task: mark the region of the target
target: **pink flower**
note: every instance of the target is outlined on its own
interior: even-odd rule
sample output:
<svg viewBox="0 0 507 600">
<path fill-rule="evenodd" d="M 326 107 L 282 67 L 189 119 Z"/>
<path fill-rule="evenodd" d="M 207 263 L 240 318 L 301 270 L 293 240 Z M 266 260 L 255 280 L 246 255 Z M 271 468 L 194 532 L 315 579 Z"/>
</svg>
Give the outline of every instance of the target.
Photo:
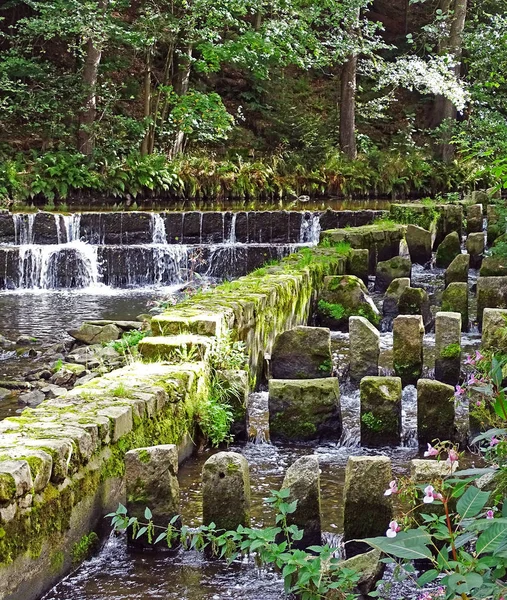
<svg viewBox="0 0 507 600">
<path fill-rule="evenodd" d="M 470 356 L 472 355 L 467 355 L 465 359 L 464 364 L 469 365 L 475 365 L 475 360 Z"/>
<path fill-rule="evenodd" d="M 467 385 L 471 386 L 472 385 L 476 385 L 474 384 L 478 383 L 474 375 L 473 374 L 469 376 L 467 381 Z"/>
<path fill-rule="evenodd" d="M 497 445 L 501 441 L 495 436 L 493 436 L 490 441 L 490 446 L 493 447 Z"/>
<path fill-rule="evenodd" d="M 465 388 L 459 385 L 457 385 L 455 389 L 456 389 L 454 396 L 457 397 L 459 397 L 465 394 L 466 392 Z"/>
<path fill-rule="evenodd" d="M 486 519 L 494 519 L 494 511 L 490 509 L 490 510 L 487 511 L 486 515 Z"/>
<path fill-rule="evenodd" d="M 476 405 L 477 407 L 481 407 L 482 405 L 481 401 L 477 400 L 479 401 L 476 401 Z"/>
<path fill-rule="evenodd" d="M 476 354 L 475 359 L 477 362 L 483 360 L 484 358 L 484 356 L 478 351 L 476 351 Z"/>
<path fill-rule="evenodd" d="M 434 500 L 434 490 L 433 486 L 429 485 L 424 489 L 424 491 L 425 495 L 423 499 L 423 502 L 427 504 L 432 503 Z"/>
<path fill-rule="evenodd" d="M 424 457 L 438 456 L 439 452 L 436 448 L 432 447 L 431 444 L 428 443 L 427 445 L 428 447 L 427 451 L 424 452 Z"/>
<path fill-rule="evenodd" d="M 459 454 L 452 448 L 451 448 L 448 453 L 448 459 L 447 459 L 451 464 L 457 461 L 459 457 Z"/>
<path fill-rule="evenodd" d="M 386 532 L 386 536 L 390 538 L 392 538 L 396 537 L 397 531 L 398 533 L 401 529 L 402 528 L 398 525 L 397 521 L 394 520 L 389 523 L 389 527 L 387 531 Z"/>
<path fill-rule="evenodd" d="M 418 600 L 433 600 L 433 596 L 428 592 L 423 592 L 418 598 Z"/>
<path fill-rule="evenodd" d="M 389 496 L 393 494 L 397 494 L 398 493 L 398 489 L 396 480 L 394 480 L 389 483 L 389 489 L 387 489 L 384 493 L 385 496 Z"/>
</svg>

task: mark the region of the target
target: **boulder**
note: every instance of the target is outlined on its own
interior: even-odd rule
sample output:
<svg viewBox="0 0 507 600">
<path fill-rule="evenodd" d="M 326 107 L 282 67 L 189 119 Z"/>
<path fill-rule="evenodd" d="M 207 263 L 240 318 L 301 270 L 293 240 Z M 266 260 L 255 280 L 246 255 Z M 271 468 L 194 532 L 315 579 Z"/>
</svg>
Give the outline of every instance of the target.
<svg viewBox="0 0 507 600">
<path fill-rule="evenodd" d="M 419 447 L 426 449 L 428 443 L 432 443 L 434 439 L 445 440 L 455 440 L 455 417 L 454 394 L 454 387 L 439 381 L 424 379 L 420 379 L 417 384 L 417 405 L 418 437 Z"/>
<path fill-rule="evenodd" d="M 397 256 L 386 261 L 380 262 L 377 265 L 375 284 L 375 291 L 385 292 L 393 280 L 400 278 L 410 278 L 412 264 L 410 259 Z"/>
<path fill-rule="evenodd" d="M 361 279 L 366 285 L 368 284 L 369 266 L 369 251 L 366 249 L 351 249 L 347 258 L 347 274 L 353 275 Z"/>
<path fill-rule="evenodd" d="M 406 233 L 406 239 L 412 263 L 425 264 L 431 261 L 432 257 L 432 235 L 430 231 L 414 225 L 408 225 Z"/>
<path fill-rule="evenodd" d="M 294 547 L 304 549 L 312 545 L 318 545 L 322 544 L 321 535 L 320 471 L 317 456 L 303 456 L 289 467 L 282 484 L 282 489 L 289 489 L 290 494 L 286 502 L 292 502 L 297 501 L 296 510 L 287 516 L 287 525 L 295 525 L 304 531 L 303 539 L 293 541 Z"/>
<path fill-rule="evenodd" d="M 480 268 L 482 262 L 485 249 L 485 238 L 482 231 L 478 233 L 473 233 L 469 234 L 466 243 L 466 247 L 467 251 L 470 256 L 470 268 Z"/>
<path fill-rule="evenodd" d="M 349 345 L 350 367 L 350 376 L 353 381 L 359 381 L 366 376 L 374 376 L 378 375 L 378 370 L 380 350 L 380 333 L 366 318 L 354 316 L 349 318 Z"/>
<path fill-rule="evenodd" d="M 345 473 L 344 496 L 344 536 L 346 556 L 349 558 L 368 551 L 371 547 L 361 542 L 351 541 L 369 537 L 384 536 L 392 517 L 392 506 L 390 497 L 384 495 L 392 478 L 391 462 L 389 458 L 384 456 L 349 456 Z"/>
<path fill-rule="evenodd" d="M 468 235 L 472 233 L 478 233 L 483 231 L 483 208 L 482 204 L 473 204 L 467 206 L 466 211 L 466 219 L 467 223 L 466 228 Z"/>
<path fill-rule="evenodd" d="M 340 563 L 341 569 L 349 569 L 359 574 L 360 578 L 356 585 L 358 592 L 366 597 L 374 588 L 376 583 L 382 576 L 385 566 L 381 561 L 381 554 L 380 550 L 375 549 L 368 552 L 362 553 L 345 560 Z M 343 596 L 342 592 L 329 592 L 325 600 L 341 600 Z"/>
<path fill-rule="evenodd" d="M 422 316 L 400 315 L 394 319 L 393 326 L 393 363 L 395 374 L 401 378 L 403 385 L 415 384 L 421 375 L 423 367 L 423 345 L 424 327 Z"/>
<path fill-rule="evenodd" d="M 469 323 L 468 303 L 469 299 L 469 292 L 468 283 L 460 282 L 453 282 L 444 290 L 442 298 L 442 311 L 458 313 L 461 315 L 462 331 L 464 332 L 468 331 Z"/>
<path fill-rule="evenodd" d="M 269 384 L 269 397 L 270 427 L 271 437 L 286 440 L 305 440 L 326 438 L 338 440 L 341 435 L 341 420 L 339 382 L 337 378 L 306 380 L 278 380 L 270 379 Z"/>
<path fill-rule="evenodd" d="M 33 408 L 39 405 L 45 398 L 44 393 L 38 390 L 33 390 L 26 393 L 20 394 L 18 399 L 20 403 L 29 406 Z"/>
<path fill-rule="evenodd" d="M 94 344 L 105 343 L 119 339 L 122 334 L 122 330 L 117 326 L 113 324 L 109 324 L 101 326 L 83 323 L 78 330 L 72 330 L 68 332 L 74 339 L 89 345 Z"/>
<path fill-rule="evenodd" d="M 348 317 L 356 315 L 363 316 L 375 325 L 380 321 L 379 313 L 363 282 L 359 278 L 352 275 L 330 276 L 324 278 L 323 288 L 319 292 L 319 297 L 316 314 L 316 319 L 319 325 L 335 330 L 348 330 Z"/>
<path fill-rule="evenodd" d="M 144 515 L 146 507 L 150 508 L 152 515 L 152 519 L 155 525 L 165 528 L 174 516 L 179 515 L 180 509 L 178 474 L 178 447 L 173 444 L 134 449 L 125 453 L 125 473 L 127 504 L 128 515 L 137 518 L 141 521 L 145 521 Z M 129 536 L 129 544 L 138 547 L 153 547 L 144 536 L 136 540 Z M 168 549 L 165 539 L 157 545 L 157 549 Z"/>
<path fill-rule="evenodd" d="M 399 313 L 398 307 L 400 298 L 404 290 L 408 287 L 410 287 L 410 277 L 399 278 L 392 281 L 386 292 L 383 303 L 383 315 L 389 317 L 396 317 Z"/>
<path fill-rule="evenodd" d="M 494 255 L 483 258 L 482 263 L 480 269 L 480 277 L 486 277 L 507 276 L 507 260 L 501 256 Z"/>
<path fill-rule="evenodd" d="M 470 261 L 470 256 L 467 254 L 459 254 L 451 263 L 445 271 L 445 286 L 447 286 L 454 282 L 463 282 L 467 284 L 468 280 Z"/>
<path fill-rule="evenodd" d="M 482 340 L 482 349 L 507 354 L 507 309 L 501 309 L 485 308 L 483 315 Z"/>
<path fill-rule="evenodd" d="M 461 239 L 463 228 L 463 210 L 462 206 L 453 204 L 445 204 L 437 207 L 439 214 L 436 230 L 436 234 L 434 242 L 434 249 L 438 247 L 447 236 L 454 233 Z"/>
<path fill-rule="evenodd" d="M 435 378 L 438 380 L 448 384 L 454 386 L 458 383 L 460 377 L 461 363 L 461 332 L 462 326 L 460 313 L 450 312 L 437 312 L 435 322 Z"/>
<path fill-rule="evenodd" d="M 401 294 L 398 305 L 398 311 L 400 315 L 421 315 L 423 318 L 423 322 L 426 330 L 429 329 L 432 323 L 432 317 L 430 307 L 430 301 L 426 290 L 419 288 L 406 287 Z"/>
<path fill-rule="evenodd" d="M 449 267 L 455 258 L 461 254 L 461 249 L 460 238 L 456 232 L 452 232 L 445 237 L 437 249 L 435 261 L 436 266 L 440 268 L 445 268 Z"/>
<path fill-rule="evenodd" d="M 311 379 L 329 377 L 332 371 L 332 362 L 330 330 L 325 328 L 298 326 L 277 336 L 271 355 L 271 369 L 272 377 L 276 379 Z"/>
<path fill-rule="evenodd" d="M 399 377 L 365 377 L 361 380 L 360 387 L 361 417 L 361 445 L 369 447 L 380 447 L 389 445 L 396 446 L 401 443 L 401 411 L 402 383 Z"/>
<path fill-rule="evenodd" d="M 507 308 L 507 276 L 502 277 L 479 277 L 477 284 L 477 317 L 480 327 L 482 324 L 483 314 L 484 308 Z"/>
<path fill-rule="evenodd" d="M 250 507 L 251 499 L 249 471 L 248 463 L 243 455 L 233 452 L 219 452 L 208 459 L 203 466 L 202 479 L 203 524 L 208 525 L 213 522 L 218 529 L 233 530 L 240 525 L 248 527 L 250 523 Z"/>
</svg>

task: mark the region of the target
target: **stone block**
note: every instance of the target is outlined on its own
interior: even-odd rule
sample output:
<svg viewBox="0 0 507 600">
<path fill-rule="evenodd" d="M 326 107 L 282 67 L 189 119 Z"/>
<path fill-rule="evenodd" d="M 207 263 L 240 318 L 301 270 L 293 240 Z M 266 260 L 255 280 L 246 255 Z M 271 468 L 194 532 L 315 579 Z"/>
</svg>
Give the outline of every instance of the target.
<svg viewBox="0 0 507 600">
<path fill-rule="evenodd" d="M 29 449 L 35 449 L 40 450 L 50 455 L 52 460 L 51 482 L 57 484 L 63 482 L 66 478 L 68 474 L 70 462 L 73 454 L 73 448 L 71 440 L 67 439 L 44 439 L 27 439 L 23 441 L 23 445 Z"/>
<path fill-rule="evenodd" d="M 29 463 L 25 460 L 4 460 L 0 462 L 0 502 L 6 502 L 26 494 L 31 490 L 33 483 Z"/>
<path fill-rule="evenodd" d="M 408 225 L 406 233 L 406 240 L 410 255 L 411 262 L 424 265 L 432 260 L 432 234 L 430 231 L 414 225 Z"/>
<path fill-rule="evenodd" d="M 161 527 L 166 527 L 174 516 L 180 514 L 180 507 L 178 475 L 178 449 L 176 445 L 160 445 L 151 447 L 139 448 L 130 451 L 125 454 L 125 477 L 128 515 L 144 521 L 145 508 L 148 507 L 151 511 L 154 524 Z M 154 547 L 143 537 L 136 541 L 129 535 L 129 544 L 139 547 Z M 164 539 L 159 545 L 167 550 L 167 545 Z"/>
<path fill-rule="evenodd" d="M 442 298 L 442 311 L 459 313 L 461 315 L 462 329 L 463 332 L 468 331 L 469 325 L 469 314 L 468 310 L 469 294 L 469 290 L 468 283 L 460 282 L 453 282 L 444 290 Z"/>
<path fill-rule="evenodd" d="M 463 228 L 463 209 L 461 205 L 447 204 L 438 207 L 439 217 L 437 221 L 435 241 L 434 242 L 434 248 L 437 248 L 446 237 L 450 234 L 456 234 L 460 240 L 461 239 Z"/>
<path fill-rule="evenodd" d="M 341 421 L 339 385 L 337 377 L 323 379 L 299 380 L 278 380 L 270 379 L 269 384 L 270 437 L 284 440 L 339 439 L 341 435 Z"/>
<path fill-rule="evenodd" d="M 143 338 L 138 345 L 139 352 L 145 360 L 180 362 L 193 362 L 205 360 L 212 345 L 212 341 L 208 336 L 189 334 L 182 334 L 180 335 L 149 337 Z"/>
<path fill-rule="evenodd" d="M 396 375 L 401 378 L 403 385 L 415 384 L 422 374 L 423 364 L 423 346 L 424 326 L 422 316 L 418 315 L 400 315 L 394 319 L 393 326 L 393 366 Z"/>
<path fill-rule="evenodd" d="M 483 258 L 480 270 L 480 277 L 496 277 L 507 276 L 507 260 L 500 256 L 488 256 Z"/>
<path fill-rule="evenodd" d="M 450 312 L 437 312 L 435 320 L 435 379 L 454 386 L 459 382 L 461 367 L 461 333 L 462 325 L 460 313 Z"/>
<path fill-rule="evenodd" d="M 322 544 L 321 535 L 321 516 L 319 463 L 316 456 L 305 456 L 300 458 L 288 468 L 282 484 L 282 489 L 289 489 L 290 493 L 288 502 L 297 501 L 296 511 L 287 516 L 288 525 L 295 525 L 300 529 L 305 530 L 302 540 L 294 541 L 294 547 L 302 549 L 312 545 L 318 545 Z"/>
<path fill-rule="evenodd" d="M 275 341 L 271 355 L 271 369 L 272 377 L 276 379 L 311 379 L 329 377 L 332 371 L 332 360 L 330 330 L 325 328 L 299 326 L 278 335 Z"/>
<path fill-rule="evenodd" d="M 236 529 L 239 525 L 250 526 L 250 483 L 248 462 L 242 455 L 234 452 L 219 452 L 208 459 L 203 466 L 202 481 L 203 524 L 208 525 L 213 522 L 218 529 L 231 530 Z"/>
<path fill-rule="evenodd" d="M 399 314 L 399 309 L 398 307 L 400 298 L 405 288 L 410 287 L 410 277 L 399 278 L 392 281 L 386 292 L 383 303 L 383 312 L 384 316 L 395 317 Z"/>
<path fill-rule="evenodd" d="M 400 278 L 410 278 L 412 265 L 410 259 L 397 256 L 386 261 L 380 262 L 377 265 L 375 283 L 375 290 L 382 292 L 386 291 L 393 280 Z"/>
<path fill-rule="evenodd" d="M 361 380 L 360 387 L 361 417 L 361 446 L 378 447 L 390 445 L 397 446 L 401 441 L 401 413 L 402 383 L 399 377 L 365 377 Z"/>
<path fill-rule="evenodd" d="M 367 319 L 358 316 L 354 316 L 349 318 L 349 336 L 350 376 L 352 380 L 359 381 L 364 377 L 378 375 L 378 370 L 380 350 L 380 333 Z"/>
<path fill-rule="evenodd" d="M 437 249 L 435 260 L 435 265 L 440 268 L 445 268 L 449 267 L 455 258 L 461 254 L 461 245 L 460 238 L 456 232 L 452 232 L 443 239 Z"/>
<path fill-rule="evenodd" d="M 438 381 L 425 379 L 420 379 L 417 384 L 417 407 L 418 437 L 419 447 L 426 449 L 428 443 L 432 443 L 436 439 L 443 441 L 455 439 L 455 420 L 454 387 Z"/>
<path fill-rule="evenodd" d="M 470 256 L 470 267 L 475 269 L 480 268 L 482 262 L 485 249 L 485 239 L 483 231 L 469 234 L 466 243 L 466 247 L 467 251 Z"/>
<path fill-rule="evenodd" d="M 505 222 L 501 222 L 501 219 L 498 210 L 494 204 L 490 204 L 487 208 L 487 242 L 488 246 L 492 245 L 498 237 L 502 236 L 507 230 L 507 225 Z"/>
<path fill-rule="evenodd" d="M 472 233 L 478 233 L 483 231 L 483 204 L 473 204 L 466 207 L 466 214 L 467 224 L 466 229 L 468 235 Z"/>
<path fill-rule="evenodd" d="M 109 418 L 111 427 L 112 443 L 116 442 L 122 437 L 132 431 L 133 425 L 132 406 L 114 406 L 112 405 L 99 410 L 98 414 Z"/>
<path fill-rule="evenodd" d="M 368 285 L 369 265 L 369 253 L 367 249 L 351 249 L 347 258 L 347 274 L 356 276 L 362 280 L 365 285 Z"/>
<path fill-rule="evenodd" d="M 398 304 L 398 311 L 400 315 L 420 315 L 422 316 L 425 329 L 428 330 L 432 324 L 432 317 L 430 307 L 430 302 L 428 294 L 425 289 L 419 288 L 406 287 L 402 292 Z"/>
<path fill-rule="evenodd" d="M 384 536 L 392 517 L 392 511 L 391 498 L 384 495 L 392 478 L 391 462 L 388 457 L 380 456 L 371 457 L 367 456 L 350 456 L 348 460 L 345 473 L 344 496 L 344 537 L 346 554 L 348 558 L 367 551 L 372 548 L 361 542 L 351 541 L 369 537 Z"/>
<path fill-rule="evenodd" d="M 194 334 L 206 336 L 222 336 L 226 327 L 225 311 L 213 313 L 208 313 L 204 311 L 198 313 L 194 315 L 174 314 L 164 314 L 155 316 L 151 321 L 151 328 L 153 336 L 173 336 L 183 334 Z"/>
<path fill-rule="evenodd" d="M 477 284 L 477 317 L 480 327 L 482 326 L 483 312 L 485 308 L 498 308 L 507 309 L 507 276 L 502 277 L 479 277 Z"/>
<path fill-rule="evenodd" d="M 486 308 L 483 313 L 482 344 L 483 349 L 503 354 L 507 354 L 507 309 L 500 309 Z"/>
</svg>

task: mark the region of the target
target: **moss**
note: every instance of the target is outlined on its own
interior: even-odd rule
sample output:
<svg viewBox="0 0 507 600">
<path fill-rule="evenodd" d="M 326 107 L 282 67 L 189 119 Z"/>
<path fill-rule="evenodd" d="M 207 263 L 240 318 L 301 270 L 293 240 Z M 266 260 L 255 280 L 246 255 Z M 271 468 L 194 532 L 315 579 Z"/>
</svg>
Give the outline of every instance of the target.
<svg viewBox="0 0 507 600">
<path fill-rule="evenodd" d="M 409 379 L 417 379 L 421 376 L 422 370 L 422 366 L 418 364 L 408 363 L 402 363 L 394 360 L 394 370 L 397 376 L 399 376 L 402 380 Z"/>
<path fill-rule="evenodd" d="M 5 473 L 0 473 L 0 501 L 7 501 L 15 497 L 16 491 L 16 484 L 11 474 Z"/>
<path fill-rule="evenodd" d="M 142 449 L 137 452 L 137 456 L 138 456 L 140 462 L 145 463 L 151 462 L 150 461 L 150 456 L 149 452 L 145 449 Z"/>
<path fill-rule="evenodd" d="M 50 569 L 52 574 L 59 574 L 64 566 L 65 555 L 63 551 L 56 551 L 51 555 L 50 560 Z"/>
<path fill-rule="evenodd" d="M 374 416 L 372 412 L 368 412 L 363 414 L 361 418 L 362 423 L 369 429 L 375 432 L 380 432 L 383 428 L 383 422 L 379 419 Z"/>
<path fill-rule="evenodd" d="M 91 532 L 87 535 L 84 535 L 79 542 L 74 545 L 72 551 L 72 561 L 74 564 L 78 564 L 82 562 L 88 558 L 91 554 L 98 546 L 99 542 L 99 538 L 95 532 Z"/>
<path fill-rule="evenodd" d="M 461 348 L 460 344 L 454 343 L 456 344 L 450 344 L 441 350 L 440 357 L 446 359 L 455 359 L 461 357 Z"/>
</svg>

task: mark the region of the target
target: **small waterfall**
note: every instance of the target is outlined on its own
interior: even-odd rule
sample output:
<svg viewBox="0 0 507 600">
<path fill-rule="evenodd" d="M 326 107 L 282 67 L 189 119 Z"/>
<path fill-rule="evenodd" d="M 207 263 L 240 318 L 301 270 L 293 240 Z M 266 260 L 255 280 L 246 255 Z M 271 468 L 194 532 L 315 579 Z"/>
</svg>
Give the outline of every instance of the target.
<svg viewBox="0 0 507 600">
<path fill-rule="evenodd" d="M 300 238 L 298 242 L 309 245 L 316 245 L 319 243 L 321 227 L 320 222 L 320 215 L 308 213 L 302 215 L 300 231 Z"/>
<path fill-rule="evenodd" d="M 13 214 L 12 217 L 14 225 L 15 245 L 24 245 L 33 244 L 34 240 L 33 231 L 33 227 L 36 215 L 34 212 L 29 214 Z"/>
<path fill-rule="evenodd" d="M 152 240 L 153 244 L 167 244 L 167 236 L 165 222 L 159 213 L 151 213 L 151 224 Z"/>
<path fill-rule="evenodd" d="M 153 253 L 153 267 L 154 271 L 152 284 L 157 285 L 165 285 L 175 283 L 180 283 L 187 278 L 189 265 L 188 260 L 188 248 L 185 246 L 177 246 L 169 245 L 161 246 L 157 245 L 151 249 Z"/>
<path fill-rule="evenodd" d="M 401 442 L 403 447 L 418 448 L 417 419 L 417 390 L 415 386 L 409 385 L 404 388 L 402 394 L 402 423 Z"/>
<path fill-rule="evenodd" d="M 270 444 L 269 415 L 269 396 L 268 392 L 254 392 L 249 395 L 247 403 L 247 423 L 248 439 L 256 444 Z"/>
<path fill-rule="evenodd" d="M 360 391 L 357 389 L 349 391 L 342 390 L 340 402 L 342 417 L 342 434 L 339 442 L 339 446 L 351 448 L 360 446 Z"/>
<path fill-rule="evenodd" d="M 231 227 L 228 240 L 227 239 L 227 243 L 232 244 L 236 244 L 236 226 L 237 214 L 235 211 L 232 215 L 231 223 Z"/>
<path fill-rule="evenodd" d="M 63 220 L 66 236 L 66 241 L 69 243 L 76 242 L 80 240 L 80 234 L 81 214 L 77 213 L 76 214 L 66 215 L 60 215 Z"/>
</svg>

